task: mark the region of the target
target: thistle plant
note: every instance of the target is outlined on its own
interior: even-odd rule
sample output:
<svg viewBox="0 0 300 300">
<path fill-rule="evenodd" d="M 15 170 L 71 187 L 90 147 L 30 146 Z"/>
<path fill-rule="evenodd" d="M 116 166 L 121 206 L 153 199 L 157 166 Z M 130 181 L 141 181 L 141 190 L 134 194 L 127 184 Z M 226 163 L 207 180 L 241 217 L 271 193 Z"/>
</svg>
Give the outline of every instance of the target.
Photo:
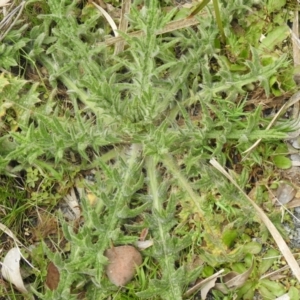
<svg viewBox="0 0 300 300">
<path fill-rule="evenodd" d="M 249 226 L 258 222 L 250 208 L 231 185 L 209 166 L 208 160 L 215 157 L 223 166 L 233 164 L 232 152 L 238 157 L 257 140 L 263 140 L 242 165 L 241 173 L 234 173 L 241 187 L 247 189 L 251 187 L 251 173 L 261 159 L 270 160 L 267 150 L 280 143 L 287 135 L 289 124 L 267 129 L 268 120 L 262 117 L 262 107 L 258 104 L 252 111 L 247 110 L 247 99 L 254 89 L 260 89 L 268 97 L 273 94 L 293 91 L 292 73 L 287 70 L 290 64 L 287 55 L 279 51 L 273 55 L 253 42 L 245 51 L 238 51 L 245 46 L 244 37 L 234 33 L 230 27 L 233 20 L 244 18 L 251 6 L 251 1 L 240 1 L 233 3 L 220 3 L 223 30 L 215 19 L 211 7 L 206 8 L 207 13 L 196 28 L 188 28 L 160 35 L 155 34 L 172 20 L 176 13 L 176 9 L 166 12 L 163 8 L 167 1 L 148 0 L 141 9 L 140 2 L 134 0 L 128 17 L 131 31 L 141 30 L 144 34 L 138 37 L 119 32 L 126 43 L 124 51 L 115 56 L 113 48 L 105 45 L 105 36 L 111 32 L 103 17 L 85 1 L 49 0 L 41 6 L 43 11 L 26 31 L 24 40 L 20 41 L 17 48 L 9 48 L 9 41 L 21 34 L 25 28 L 13 32 L 5 38 L 3 47 L 10 50 L 10 60 L 0 60 L 1 68 L 13 67 L 17 59 L 26 61 L 22 77 L 5 73 L 0 79 L 1 99 L 10 99 L 1 102 L 1 173 L 5 176 L 21 178 L 27 188 L 28 201 L 35 200 L 36 207 L 44 207 L 47 196 L 37 197 L 37 190 L 54 194 L 50 201 L 52 209 L 78 181 L 92 192 L 98 201 L 92 205 L 85 194 L 80 200 L 82 219 L 79 225 L 67 222 L 61 214 L 55 211 L 62 228 L 61 242 L 56 243 L 54 252 L 46 242 L 32 250 L 32 260 L 42 251 L 58 268 L 60 275 L 58 287 L 54 290 L 41 287 L 46 271 L 36 278 L 30 289 L 41 299 L 77 299 L 82 293 L 86 299 L 125 299 L 181 299 L 188 288 L 198 278 L 208 277 L 216 269 L 246 260 L 261 250 L 258 243 L 251 243 L 251 236 L 244 233 Z M 113 245 L 135 244 L 141 232 L 146 227 L 154 244 L 148 249 L 142 251 L 144 262 L 133 281 L 120 290 L 109 282 L 104 271 L 108 261 L 103 252 Z M 83 174 L 91 171 L 95 175 L 95 185 L 85 183 Z M 24 12 L 34 11 L 39 1 L 29 1 Z M 200 257 L 204 264 L 188 267 L 195 257 Z M 220 29 L 228 47 L 223 49 L 219 43 Z M 268 27 L 266 35 L 276 29 L 265 23 L 258 29 Z M 261 166 L 263 172 L 268 172 L 269 163 Z M 241 21 L 241 28 L 246 31 L 247 24 Z M 278 27 L 286 21 L 280 18 Z M 89 15 L 81 14 L 83 7 Z M 251 37 L 256 42 L 256 31 Z M 258 12 L 256 21 L 261 20 Z"/>
</svg>

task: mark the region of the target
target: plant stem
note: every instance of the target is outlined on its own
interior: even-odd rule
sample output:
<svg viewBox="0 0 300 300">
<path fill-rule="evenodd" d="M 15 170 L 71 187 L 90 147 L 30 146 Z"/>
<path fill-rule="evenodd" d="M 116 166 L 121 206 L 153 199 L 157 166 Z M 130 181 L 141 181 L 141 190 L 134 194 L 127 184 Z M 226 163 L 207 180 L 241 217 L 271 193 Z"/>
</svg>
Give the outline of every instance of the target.
<svg viewBox="0 0 300 300">
<path fill-rule="evenodd" d="M 198 210 L 199 215 L 200 215 L 202 219 L 204 217 L 204 213 L 200 206 L 201 201 L 202 203 L 201 197 L 200 197 L 194 192 L 187 179 L 183 176 L 178 168 L 175 163 L 171 155 L 165 155 L 162 161 L 168 169 L 171 174 L 177 179 L 179 184 L 184 191 L 186 191 L 191 198 L 193 202 Z"/>
<path fill-rule="evenodd" d="M 216 19 L 219 30 L 221 34 L 222 42 L 225 43 L 226 39 L 223 26 L 221 17 L 220 13 L 218 0 L 213 0 L 213 3 L 215 14 Z"/>
</svg>

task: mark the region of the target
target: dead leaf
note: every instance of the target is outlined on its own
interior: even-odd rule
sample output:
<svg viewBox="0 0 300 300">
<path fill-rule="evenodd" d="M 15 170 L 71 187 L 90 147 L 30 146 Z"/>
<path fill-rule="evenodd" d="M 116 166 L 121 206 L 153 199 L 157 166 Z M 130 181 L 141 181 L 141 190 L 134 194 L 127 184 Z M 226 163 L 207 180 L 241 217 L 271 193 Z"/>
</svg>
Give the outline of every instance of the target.
<svg viewBox="0 0 300 300">
<path fill-rule="evenodd" d="M 10 249 L 7 253 L 2 264 L 2 268 L 1 271 L 3 278 L 13 284 L 16 288 L 16 289 L 22 293 L 26 293 L 28 292 L 25 287 L 20 272 L 20 267 L 19 263 L 21 258 L 20 250 L 16 247 L 13 247 L 15 248 Z"/>
<path fill-rule="evenodd" d="M 140 250 L 144 250 L 152 246 L 153 244 L 153 240 L 146 240 L 144 241 L 138 241 L 137 240 L 136 245 Z"/>
<path fill-rule="evenodd" d="M 268 278 L 272 281 L 281 281 L 288 278 L 288 275 L 284 274 L 286 275 L 277 274 L 272 276 L 271 276 Z"/>
<path fill-rule="evenodd" d="M 216 279 L 217 281 L 217 277 L 215 278 L 214 278 L 205 284 L 203 286 L 201 289 L 201 299 L 206 299 L 206 297 L 208 293 L 215 285 Z"/>
<path fill-rule="evenodd" d="M 300 205 L 300 198 L 294 198 L 293 200 L 289 202 L 286 206 L 288 208 L 292 208 L 299 207 Z"/>
<path fill-rule="evenodd" d="M 285 182 L 280 182 L 279 186 L 276 192 L 276 195 L 278 200 L 280 204 L 284 205 L 291 201 L 294 197 L 295 196 L 297 191 L 296 190 L 292 185 Z"/>
<path fill-rule="evenodd" d="M 222 270 L 221 270 L 209 277 L 197 283 L 187 291 L 183 295 L 185 298 L 190 296 L 195 293 L 201 288 L 203 287 L 204 288 L 204 292 L 203 295 L 201 290 L 201 295 L 202 299 L 204 299 L 205 299 L 207 294 L 212 287 L 214 287 L 216 279 L 220 276 L 220 274 L 224 272 L 223 268 Z M 212 285 L 211 287 L 209 286 Z M 204 296 L 204 298 L 202 297 Z"/>
<path fill-rule="evenodd" d="M 106 273 L 110 281 L 117 286 L 123 286 L 127 284 L 133 277 L 135 273 L 136 267 L 142 265 L 142 257 L 139 251 L 132 246 L 117 246 L 119 247 L 114 247 L 105 251 L 105 255 L 108 259 L 109 263 L 106 267 Z"/>
<path fill-rule="evenodd" d="M 77 220 L 79 219 L 81 215 L 81 211 L 79 203 L 77 198 L 76 193 L 74 188 L 72 188 L 69 194 L 64 197 L 64 200 L 67 206 L 62 205 L 61 209 L 65 217 L 69 220 Z"/>
<path fill-rule="evenodd" d="M 51 262 L 48 265 L 47 271 L 46 284 L 51 291 L 56 290 L 60 280 L 60 274 L 56 266 Z"/>
<path fill-rule="evenodd" d="M 141 241 L 145 241 L 146 237 L 148 234 L 149 229 L 147 228 L 143 228 L 143 229 L 140 234 L 139 240 Z"/>
<path fill-rule="evenodd" d="M 92 3 L 103 15 L 108 22 L 112 29 L 115 35 L 115 37 L 118 37 L 119 35 L 117 31 L 118 28 L 113 19 L 102 7 L 93 2 Z"/>
<path fill-rule="evenodd" d="M 222 293 L 227 294 L 230 290 L 234 290 L 243 286 L 248 279 L 252 271 L 254 266 L 253 262 L 252 260 L 252 264 L 249 269 L 245 271 L 246 272 L 240 274 L 236 272 L 230 272 L 223 277 L 223 283 L 219 283 L 215 284 L 215 288 L 221 291 Z"/>
</svg>

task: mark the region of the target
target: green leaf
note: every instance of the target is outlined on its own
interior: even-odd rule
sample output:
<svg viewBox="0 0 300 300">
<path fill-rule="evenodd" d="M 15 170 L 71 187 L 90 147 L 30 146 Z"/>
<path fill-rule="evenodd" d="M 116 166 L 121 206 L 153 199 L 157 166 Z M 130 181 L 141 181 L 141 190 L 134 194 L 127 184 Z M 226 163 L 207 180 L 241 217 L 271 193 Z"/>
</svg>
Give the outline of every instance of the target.
<svg viewBox="0 0 300 300">
<path fill-rule="evenodd" d="M 5 73 L 2 73 L 0 76 L 0 92 L 2 92 L 5 86 L 9 85 L 10 83 L 10 81 L 5 77 Z M 2 116 L 2 113 L 1 114 Z"/>
<path fill-rule="evenodd" d="M 300 299 L 300 293 L 299 289 L 298 289 L 295 287 L 291 287 L 288 293 L 288 295 L 290 298 L 290 300 L 296 300 Z"/>
<path fill-rule="evenodd" d="M 259 274 L 261 275 L 265 274 L 266 270 L 267 272 L 273 264 L 278 258 L 279 253 L 278 251 L 274 249 L 269 249 L 271 250 L 268 250 L 264 256 L 263 255 L 262 261 L 259 267 Z"/>
<path fill-rule="evenodd" d="M 246 254 L 250 253 L 251 254 L 256 254 L 260 253 L 262 248 L 262 244 L 257 242 L 250 242 L 246 244 L 243 247 L 243 252 Z"/>
<path fill-rule="evenodd" d="M 228 230 L 224 232 L 223 233 L 222 237 L 222 241 L 226 246 L 230 248 L 231 247 L 232 247 L 238 235 L 238 234 L 237 230 L 233 230 L 235 229 L 231 230 Z"/>
<path fill-rule="evenodd" d="M 202 275 L 205 277 L 208 277 L 214 274 L 214 268 L 213 268 L 210 266 L 205 266 L 203 269 Z"/>
<path fill-rule="evenodd" d="M 274 152 L 276 154 L 284 154 L 288 153 L 288 148 L 286 143 L 282 143 L 280 144 L 276 147 L 276 148 Z"/>
<path fill-rule="evenodd" d="M 279 10 L 286 4 L 286 0 L 268 0 L 267 5 L 268 14 L 269 13 L 271 13 Z"/>
<path fill-rule="evenodd" d="M 261 53 L 265 52 L 268 54 L 273 50 L 276 45 L 280 45 L 289 35 L 290 34 L 289 27 L 286 25 L 282 25 L 278 27 L 277 27 L 273 30 L 267 34 L 267 35 L 262 41 L 259 47 L 258 48 L 261 52 Z"/>
<path fill-rule="evenodd" d="M 273 161 L 276 167 L 280 168 L 281 169 L 287 169 L 291 168 L 292 164 L 291 160 L 285 156 L 279 155 L 273 157 Z"/>
<path fill-rule="evenodd" d="M 283 285 L 278 282 L 269 280 L 270 279 L 261 279 L 259 283 L 259 289 L 264 297 L 265 297 L 270 294 L 271 298 L 275 296 L 280 296 L 285 293 L 285 289 Z"/>
<path fill-rule="evenodd" d="M 247 271 L 247 268 L 244 263 L 236 263 L 232 265 L 232 271 L 236 272 L 241 274 Z"/>
<path fill-rule="evenodd" d="M 256 288 L 256 282 L 254 281 L 248 281 L 238 290 L 237 294 L 241 297 L 244 296 L 243 299 L 254 299 L 254 296 Z"/>
<path fill-rule="evenodd" d="M 282 92 L 279 87 L 279 83 L 277 77 L 277 75 L 276 77 L 275 75 L 270 78 L 270 83 L 272 94 L 277 97 L 281 96 L 282 94 Z"/>
</svg>

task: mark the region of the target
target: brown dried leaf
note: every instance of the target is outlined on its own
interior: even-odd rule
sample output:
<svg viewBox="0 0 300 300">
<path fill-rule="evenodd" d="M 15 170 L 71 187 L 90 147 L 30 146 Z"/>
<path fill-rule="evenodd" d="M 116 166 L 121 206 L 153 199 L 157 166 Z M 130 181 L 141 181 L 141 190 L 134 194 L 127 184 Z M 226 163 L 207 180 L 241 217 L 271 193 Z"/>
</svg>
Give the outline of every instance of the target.
<svg viewBox="0 0 300 300">
<path fill-rule="evenodd" d="M 201 299 L 206 299 L 206 297 L 208 293 L 215 285 L 215 283 L 217 279 L 217 276 L 216 278 L 212 278 L 210 281 L 203 285 L 203 287 L 201 289 Z"/>
<path fill-rule="evenodd" d="M 106 273 L 110 281 L 117 286 L 123 286 L 127 284 L 133 277 L 135 273 L 136 267 L 142 265 L 142 257 L 139 251 L 132 246 L 117 246 L 119 247 L 114 247 L 105 251 L 105 255 L 108 259 L 109 263 L 106 267 Z"/>
<path fill-rule="evenodd" d="M 292 208 L 299 207 L 300 205 L 300 198 L 294 198 L 293 200 L 289 202 L 286 206 L 288 208 Z"/>
<path fill-rule="evenodd" d="M 215 288 L 221 291 L 222 293 L 227 294 L 229 290 L 234 290 L 238 288 L 243 286 L 248 279 L 252 271 L 254 266 L 253 261 L 252 264 L 250 268 L 244 272 L 245 273 L 240 274 L 236 272 L 231 272 L 227 274 L 223 277 L 223 283 L 219 283 L 215 284 Z"/>
<path fill-rule="evenodd" d="M 220 276 L 220 274 L 224 272 L 223 268 L 222 270 L 221 270 L 209 277 L 197 283 L 187 291 L 186 291 L 184 295 L 183 295 L 185 298 L 190 296 L 196 292 L 201 288 L 203 287 L 204 291 L 204 293 L 200 292 L 202 297 L 207 295 L 208 291 L 213 287 L 214 287 L 216 279 Z M 209 286 L 212 285 L 211 287 Z M 201 298 L 204 299 L 206 298 Z"/>
<path fill-rule="evenodd" d="M 147 228 L 143 228 L 143 229 L 140 234 L 139 240 L 141 241 L 145 241 L 146 238 L 148 234 L 149 229 Z"/>
<path fill-rule="evenodd" d="M 56 290 L 57 287 L 59 283 L 60 279 L 60 274 L 56 266 L 51 262 L 48 265 L 47 271 L 46 284 L 50 290 Z"/>
</svg>

